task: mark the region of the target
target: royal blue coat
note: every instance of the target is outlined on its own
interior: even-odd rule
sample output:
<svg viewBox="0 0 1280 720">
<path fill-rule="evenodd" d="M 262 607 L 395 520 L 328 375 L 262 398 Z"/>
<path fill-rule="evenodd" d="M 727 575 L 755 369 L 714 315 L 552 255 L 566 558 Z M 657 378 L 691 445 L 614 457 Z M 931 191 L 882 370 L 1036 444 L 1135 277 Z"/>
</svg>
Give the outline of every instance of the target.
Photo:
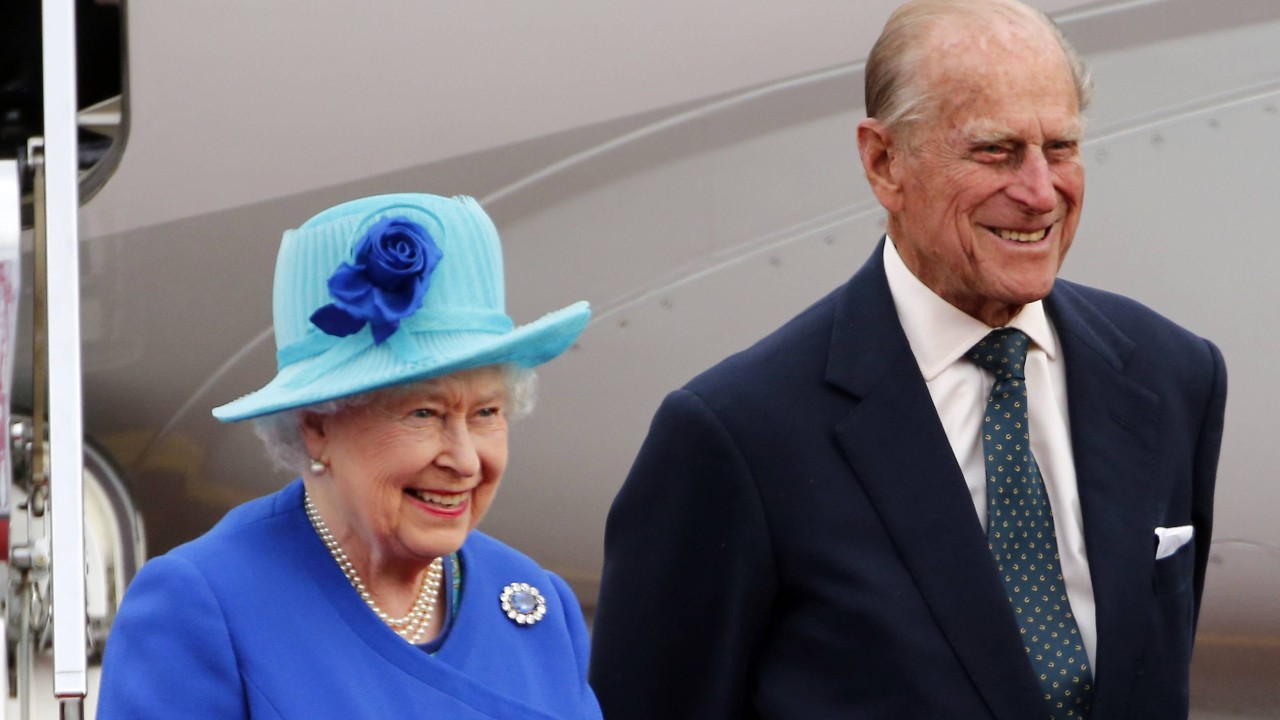
<svg viewBox="0 0 1280 720">
<path fill-rule="evenodd" d="M 147 563 L 129 587 L 106 646 L 98 719 L 281 719 L 426 718 L 526 720 L 600 719 L 600 709 L 586 681 L 588 638 L 579 607 L 566 583 L 525 556 L 480 532 L 472 532 L 459 553 L 464 570 L 460 605 L 450 634 L 435 656 L 409 644 L 380 622 L 354 591 L 314 531 L 304 512 L 301 481 L 235 509 L 206 535 Z M 532 626 L 517 626 L 498 607 L 503 586 L 524 581 L 539 588 L 549 605 L 546 617 Z"/>
</svg>

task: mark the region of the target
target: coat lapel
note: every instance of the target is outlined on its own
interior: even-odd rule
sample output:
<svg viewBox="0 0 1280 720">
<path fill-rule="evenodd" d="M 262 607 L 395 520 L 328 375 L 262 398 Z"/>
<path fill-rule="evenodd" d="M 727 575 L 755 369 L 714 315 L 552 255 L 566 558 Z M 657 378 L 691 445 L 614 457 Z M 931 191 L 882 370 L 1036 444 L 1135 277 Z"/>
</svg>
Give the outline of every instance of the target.
<svg viewBox="0 0 1280 720">
<path fill-rule="evenodd" d="M 1153 484 L 1152 468 L 1156 468 L 1158 397 L 1122 374 L 1134 344 L 1066 282 L 1059 281 L 1046 303 L 1062 343 L 1066 366 L 1071 433 L 1086 546 L 1095 599 L 1098 643 L 1095 661 L 1095 691 L 1092 718 L 1126 718 L 1129 695 L 1139 664 L 1142 640 L 1151 610 L 1151 565 L 1154 554 L 1153 521 L 1148 515 Z"/>
<path fill-rule="evenodd" d="M 1014 617 L 990 556 L 984 532 L 974 512 L 968 490 L 894 310 L 879 249 L 848 285 L 836 316 L 827 380 L 858 398 L 857 406 L 834 432 L 857 479 L 870 498 L 946 638 L 996 719 L 1019 720 L 1044 714 L 1040 692 L 1026 659 Z M 1026 673 L 1008 671 L 1026 666 Z"/>
</svg>

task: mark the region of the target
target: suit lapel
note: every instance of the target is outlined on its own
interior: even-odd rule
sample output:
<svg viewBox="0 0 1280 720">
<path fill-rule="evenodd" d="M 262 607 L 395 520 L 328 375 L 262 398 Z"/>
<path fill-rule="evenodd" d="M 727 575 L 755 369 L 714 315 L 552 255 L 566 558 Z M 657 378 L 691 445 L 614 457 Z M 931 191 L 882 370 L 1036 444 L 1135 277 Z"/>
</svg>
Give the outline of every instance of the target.
<svg viewBox="0 0 1280 720">
<path fill-rule="evenodd" d="M 1122 374 L 1133 344 L 1066 282 L 1059 281 L 1046 303 L 1062 343 L 1066 366 L 1071 433 L 1086 546 L 1095 599 L 1098 643 L 1092 718 L 1126 718 L 1130 690 L 1139 664 L 1142 639 L 1150 612 L 1154 524 L 1149 512 L 1153 482 L 1150 474 L 1156 465 L 1158 398 Z"/>
<path fill-rule="evenodd" d="M 862 487 L 870 498 L 943 633 L 996 719 L 1019 720 L 1044 714 L 1041 693 L 1030 670 L 1009 603 L 995 571 L 982 527 L 975 516 L 968 490 L 894 310 L 879 250 L 847 286 L 834 325 L 827 380 L 860 399 L 854 411 L 835 429 L 836 437 Z M 1026 673 L 1008 671 L 1026 666 Z"/>
</svg>

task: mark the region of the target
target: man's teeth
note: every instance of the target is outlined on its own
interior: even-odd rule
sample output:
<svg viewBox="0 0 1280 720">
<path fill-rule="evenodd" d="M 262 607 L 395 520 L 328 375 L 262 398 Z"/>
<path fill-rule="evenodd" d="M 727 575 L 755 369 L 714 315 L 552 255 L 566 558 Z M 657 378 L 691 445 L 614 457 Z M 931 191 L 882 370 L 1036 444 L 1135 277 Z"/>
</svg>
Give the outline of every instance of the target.
<svg viewBox="0 0 1280 720">
<path fill-rule="evenodd" d="M 1046 228 L 1035 232 L 1029 233 L 1024 233 L 1002 229 L 997 231 L 998 235 L 1003 239 L 1026 243 L 1039 241 L 1045 237 L 1048 229 Z"/>
<path fill-rule="evenodd" d="M 407 492 L 422 501 L 447 508 L 455 508 L 461 505 L 466 498 L 465 494 L 461 493 L 445 495 L 411 488 L 406 488 Z"/>
</svg>

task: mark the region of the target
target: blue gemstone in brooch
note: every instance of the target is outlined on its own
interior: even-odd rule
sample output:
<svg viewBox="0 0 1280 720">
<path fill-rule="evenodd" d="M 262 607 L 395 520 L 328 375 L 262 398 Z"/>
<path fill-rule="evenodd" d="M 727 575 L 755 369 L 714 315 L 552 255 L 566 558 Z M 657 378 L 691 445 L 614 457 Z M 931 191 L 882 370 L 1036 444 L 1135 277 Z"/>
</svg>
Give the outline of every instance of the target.
<svg viewBox="0 0 1280 720">
<path fill-rule="evenodd" d="M 512 583 L 505 587 L 500 596 L 501 607 L 506 616 L 517 624 L 524 626 L 531 625 L 543 619 L 546 613 L 546 600 L 537 588 L 525 583 Z"/>
</svg>

